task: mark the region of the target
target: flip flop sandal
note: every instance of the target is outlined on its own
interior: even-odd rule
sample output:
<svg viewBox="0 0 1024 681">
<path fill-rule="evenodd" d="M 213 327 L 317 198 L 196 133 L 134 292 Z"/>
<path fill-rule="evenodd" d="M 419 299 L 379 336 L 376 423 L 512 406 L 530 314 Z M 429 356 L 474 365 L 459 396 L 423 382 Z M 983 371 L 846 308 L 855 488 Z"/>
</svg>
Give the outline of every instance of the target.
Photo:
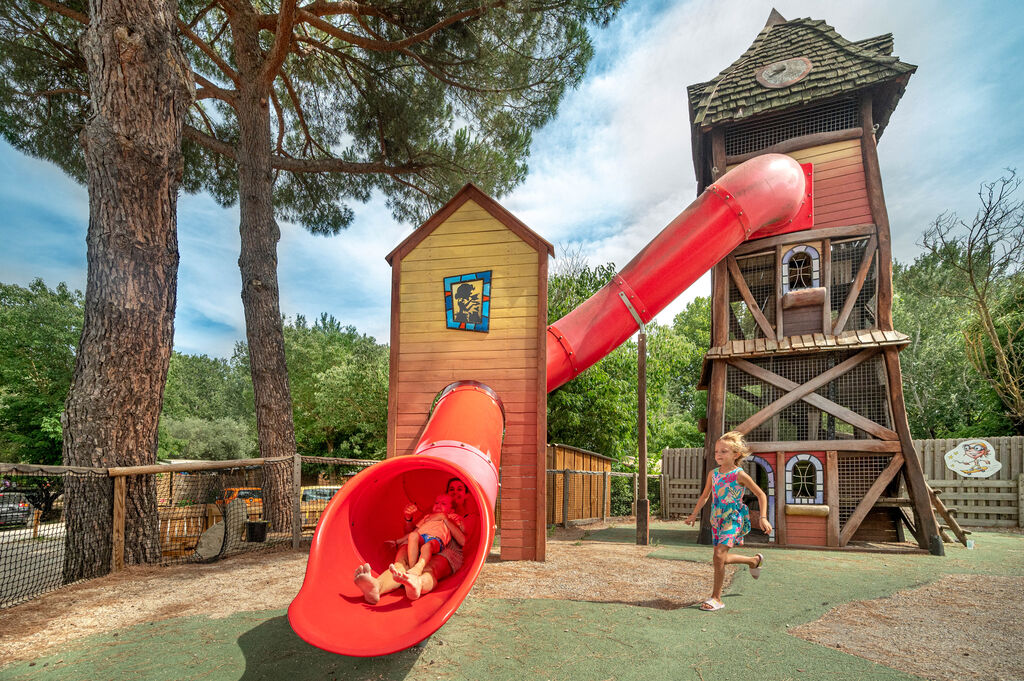
<svg viewBox="0 0 1024 681">
<path fill-rule="evenodd" d="M 755 580 L 759 578 L 761 570 L 761 566 L 764 559 L 763 554 L 759 553 L 755 556 L 758 560 L 757 564 L 753 567 L 749 568 L 749 572 L 751 576 Z"/>
<path fill-rule="evenodd" d="M 716 603 L 710 599 L 701 604 L 698 608 L 702 611 L 709 612 L 725 608 L 724 603 L 720 601 Z"/>
</svg>

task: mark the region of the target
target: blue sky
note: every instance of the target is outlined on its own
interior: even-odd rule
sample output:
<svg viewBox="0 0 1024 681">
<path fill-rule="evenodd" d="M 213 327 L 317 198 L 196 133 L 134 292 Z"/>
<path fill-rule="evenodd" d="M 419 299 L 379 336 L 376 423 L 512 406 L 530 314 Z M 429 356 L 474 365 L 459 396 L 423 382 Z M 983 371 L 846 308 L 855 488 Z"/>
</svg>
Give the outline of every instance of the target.
<svg viewBox="0 0 1024 681">
<path fill-rule="evenodd" d="M 896 56 L 919 67 L 880 142 L 879 154 L 896 259 L 909 262 L 917 255 L 919 235 L 940 212 L 951 209 L 965 216 L 974 215 L 979 182 L 996 179 L 1006 167 L 1024 168 L 1023 88 L 1016 84 L 1024 70 L 1024 5 L 1006 2 L 818 2 L 730 0 L 634 0 L 609 28 L 594 33 L 596 56 L 581 87 L 566 96 L 556 119 L 535 134 L 526 182 L 499 201 L 562 252 L 577 248 L 595 265 L 613 261 L 620 268 L 695 197 L 685 86 L 712 78 L 747 49 L 774 6 L 788 19 L 808 16 L 825 20 L 847 39 L 857 40 L 888 32 L 894 33 Z M 390 270 L 384 258 L 416 225 L 395 223 L 380 198 L 354 205 L 357 217 L 351 228 L 335 237 L 314 237 L 295 225 L 282 224 L 279 260 L 282 313 L 315 317 L 325 311 L 386 343 L 389 335 Z M 0 282 L 24 284 L 40 276 L 52 287 L 61 281 L 85 290 L 88 194 L 52 165 L 24 156 L 0 141 Z M 183 195 L 179 201 L 180 262 L 175 350 L 226 357 L 245 335 L 238 266 L 238 209 L 222 209 L 207 196 Z M 665 322 L 695 296 L 709 293 L 705 276 L 658 317 Z"/>
</svg>

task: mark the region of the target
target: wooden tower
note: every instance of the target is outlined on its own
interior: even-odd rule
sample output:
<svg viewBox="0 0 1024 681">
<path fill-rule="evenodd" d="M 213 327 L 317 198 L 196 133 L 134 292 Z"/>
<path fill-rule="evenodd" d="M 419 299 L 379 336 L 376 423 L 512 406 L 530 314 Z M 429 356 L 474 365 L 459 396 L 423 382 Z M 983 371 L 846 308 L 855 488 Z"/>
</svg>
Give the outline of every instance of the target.
<svg viewBox="0 0 1024 681">
<path fill-rule="evenodd" d="M 388 457 L 410 454 L 424 428 L 436 397 L 448 384 L 463 380 L 481 381 L 496 391 L 503 404 L 506 422 L 501 457 L 500 527 L 502 560 L 544 560 L 546 504 L 546 388 L 547 262 L 554 248 L 476 186 L 468 184 L 387 256 L 393 272 L 388 419 Z"/>
<path fill-rule="evenodd" d="M 801 19 L 787 21 L 775 10 L 746 53 L 712 80 L 688 87 L 694 162 L 699 192 L 735 165 L 768 151 L 787 154 L 813 167 L 815 229 L 745 242 L 714 268 L 712 275 L 712 346 L 706 355 L 701 387 L 708 390 L 705 473 L 714 466 L 714 443 L 725 430 L 743 431 L 754 451 L 744 466 L 767 492 L 773 537 L 753 535 L 751 539 L 794 545 L 844 547 L 850 543 L 903 541 L 906 527 L 920 546 L 940 555 L 943 551 L 922 468 L 911 439 L 905 409 L 898 352 L 910 339 L 892 328 L 891 238 L 875 146 L 916 67 L 894 58 L 892 34 L 850 42 L 821 20 Z M 903 479 L 909 498 L 897 495 Z M 701 540 L 710 538 L 706 517 Z"/>
</svg>

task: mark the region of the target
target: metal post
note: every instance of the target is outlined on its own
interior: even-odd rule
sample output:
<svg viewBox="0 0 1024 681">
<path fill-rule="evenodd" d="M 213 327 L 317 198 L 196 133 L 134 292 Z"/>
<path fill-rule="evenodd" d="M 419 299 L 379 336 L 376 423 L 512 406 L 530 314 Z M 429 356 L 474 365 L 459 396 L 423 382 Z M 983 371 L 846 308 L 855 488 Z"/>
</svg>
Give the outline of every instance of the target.
<svg viewBox="0 0 1024 681">
<path fill-rule="evenodd" d="M 639 477 L 639 487 L 636 506 L 637 530 L 637 545 L 649 545 L 649 519 L 650 502 L 648 496 L 647 463 L 646 384 L 646 328 L 642 324 L 638 340 L 638 435 L 639 457 L 638 469 Z"/>
</svg>

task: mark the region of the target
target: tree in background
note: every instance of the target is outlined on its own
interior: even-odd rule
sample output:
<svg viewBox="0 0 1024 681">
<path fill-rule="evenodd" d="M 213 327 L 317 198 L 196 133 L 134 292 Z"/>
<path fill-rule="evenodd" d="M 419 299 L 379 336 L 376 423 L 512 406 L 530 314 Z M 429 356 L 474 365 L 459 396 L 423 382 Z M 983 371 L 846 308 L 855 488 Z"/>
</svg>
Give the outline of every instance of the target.
<svg viewBox="0 0 1024 681">
<path fill-rule="evenodd" d="M 548 441 L 583 448 L 618 459 L 631 455 L 636 449 L 637 386 L 636 367 L 636 344 L 627 342 L 569 382 L 548 395 L 547 405 Z M 548 322 L 553 323 L 573 310 L 604 286 L 616 273 L 615 265 L 611 263 L 590 268 L 580 250 L 563 252 L 563 257 L 557 260 L 548 281 Z"/>
<path fill-rule="evenodd" d="M 937 293 L 949 275 L 948 268 L 936 253 L 922 253 L 909 265 L 894 262 L 893 273 L 894 300 L 893 305 L 894 327 L 910 335 L 911 343 L 900 353 L 905 399 L 910 427 L 915 437 L 926 438 L 983 437 L 1008 434 L 1012 426 L 1005 417 L 998 395 L 966 359 L 965 334 L 971 326 L 971 310 L 963 302 Z"/>
<path fill-rule="evenodd" d="M 236 359 L 211 358 L 205 355 L 190 355 L 174 352 L 171 357 L 160 424 L 158 455 L 162 458 L 176 458 L 218 460 L 256 457 L 257 451 L 251 381 L 247 364 L 243 365 Z"/>
<path fill-rule="evenodd" d="M 51 291 L 41 279 L 35 279 L 26 287 L 0 283 L 0 461 L 60 465 L 62 440 L 60 418 L 73 374 L 76 349 L 83 322 L 82 295 L 80 291 L 72 291 L 63 282 Z"/>
<path fill-rule="evenodd" d="M 315 233 L 334 234 L 350 224 L 355 214 L 342 200 L 366 201 L 374 188 L 385 194 L 396 219 L 422 221 L 470 179 L 492 194 L 500 195 L 523 180 L 532 131 L 552 117 L 565 90 L 579 84 L 592 53 L 587 24 L 609 22 L 624 0 L 513 0 L 485 3 L 472 0 L 409 3 L 296 1 L 257 3 L 247 0 L 180 0 L 178 24 L 198 90 L 186 129 L 184 186 L 190 191 L 207 190 L 223 204 L 240 203 L 242 294 L 253 380 L 261 456 L 293 455 L 295 449 L 277 279 L 278 218 L 296 221 Z M 55 147 L 78 154 L 65 140 L 85 117 L 80 58 L 71 21 L 86 26 L 91 21 L 75 0 L 34 0 L 47 9 L 23 10 L 43 47 L 23 60 L 49 76 L 49 87 L 21 90 L 17 84 L 0 93 L 0 106 L 17 114 L 8 138 L 13 145 L 48 158 L 61 158 Z M 274 528 L 289 521 L 284 488 L 264 490 Z M 36 100 L 42 91 L 66 96 L 49 112 Z M 61 163 L 73 170 L 74 160 Z"/>
<path fill-rule="evenodd" d="M 972 364 L 994 389 L 1018 432 L 1024 432 L 1024 317 L 1018 304 L 1022 297 L 1024 238 L 1024 202 L 1017 196 L 1023 180 L 1011 170 L 998 180 L 982 184 L 978 194 L 981 205 L 969 224 L 953 213 L 945 213 L 939 216 L 924 234 L 922 244 L 941 266 L 942 276 L 936 280 L 936 292 L 959 305 L 972 316 L 963 330 L 967 355 Z"/>
<path fill-rule="evenodd" d="M 377 344 L 374 338 L 361 334 L 352 326 L 343 326 L 332 316 L 324 314 L 311 326 L 302 315 L 284 328 L 293 404 L 297 446 L 303 454 L 384 459 L 386 445 L 389 347 Z"/>
</svg>

